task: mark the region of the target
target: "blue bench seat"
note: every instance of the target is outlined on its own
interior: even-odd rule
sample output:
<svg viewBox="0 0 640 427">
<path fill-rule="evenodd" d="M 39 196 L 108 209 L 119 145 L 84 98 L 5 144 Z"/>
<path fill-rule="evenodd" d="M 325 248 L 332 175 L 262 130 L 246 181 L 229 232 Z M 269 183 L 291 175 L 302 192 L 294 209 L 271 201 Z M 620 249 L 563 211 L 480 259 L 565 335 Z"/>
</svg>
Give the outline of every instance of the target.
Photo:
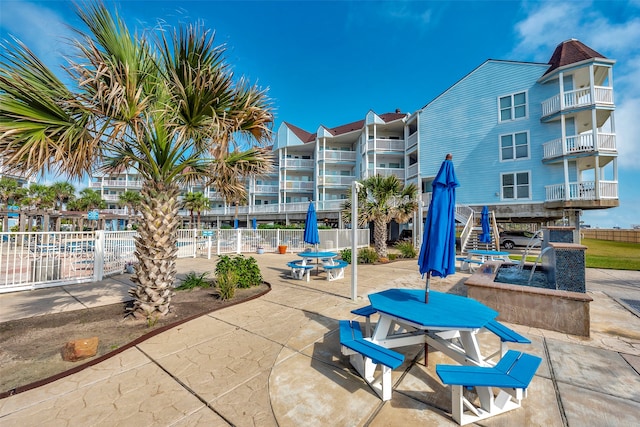
<svg viewBox="0 0 640 427">
<path fill-rule="evenodd" d="M 312 265 L 304 265 L 299 263 L 295 261 L 287 262 L 287 266 L 291 268 L 291 277 L 297 279 L 303 279 L 306 273 L 307 283 L 310 279 L 310 272 L 314 266 Z"/>
<path fill-rule="evenodd" d="M 350 265 L 346 261 L 342 260 L 337 260 L 330 263 L 323 263 L 322 266 L 325 271 L 326 271 L 327 275 L 327 280 L 330 281 L 336 280 L 344 278 L 344 268 Z"/>
<path fill-rule="evenodd" d="M 342 353 L 350 356 L 351 363 L 365 380 L 383 400 L 390 400 L 392 388 L 391 370 L 400 366 L 404 361 L 404 356 L 401 354 L 381 346 L 363 338 L 362 332 L 359 322 L 355 321 L 342 320 L 339 322 L 340 342 L 342 349 Z M 381 371 L 377 378 L 375 375 L 376 365 L 380 365 Z"/>
<path fill-rule="evenodd" d="M 372 331 L 370 317 L 378 311 L 370 305 L 363 307 L 357 309 L 351 310 L 351 313 L 356 315 L 366 317 L 365 330 L 365 335 L 370 338 Z"/>
<path fill-rule="evenodd" d="M 492 320 L 483 327 L 488 331 L 493 333 L 499 337 L 501 341 L 501 345 L 499 351 L 500 355 L 504 356 L 508 350 L 507 343 L 526 344 L 531 344 L 531 341 L 517 332 L 509 328 L 496 320 Z M 487 359 L 493 358 L 498 352 L 497 352 L 487 357 Z"/>
<path fill-rule="evenodd" d="M 452 386 L 452 417 L 461 425 L 479 421 L 498 414 L 520 407 L 525 392 L 533 378 L 541 362 L 541 358 L 525 353 L 509 350 L 495 366 L 491 367 L 448 365 L 436 365 L 436 373 L 442 382 Z M 496 399 L 491 389 L 482 391 L 484 398 L 491 400 L 482 408 L 477 408 L 463 396 L 462 387 L 489 388 L 494 387 L 501 390 Z M 482 395 L 479 389 L 478 396 Z M 467 408 L 471 413 L 465 412 Z"/>
<path fill-rule="evenodd" d="M 461 262 L 461 267 L 460 265 L 461 270 L 467 270 L 474 271 L 475 268 L 471 266 L 483 265 L 482 261 L 475 259 L 463 257 L 456 257 L 456 260 Z"/>
</svg>

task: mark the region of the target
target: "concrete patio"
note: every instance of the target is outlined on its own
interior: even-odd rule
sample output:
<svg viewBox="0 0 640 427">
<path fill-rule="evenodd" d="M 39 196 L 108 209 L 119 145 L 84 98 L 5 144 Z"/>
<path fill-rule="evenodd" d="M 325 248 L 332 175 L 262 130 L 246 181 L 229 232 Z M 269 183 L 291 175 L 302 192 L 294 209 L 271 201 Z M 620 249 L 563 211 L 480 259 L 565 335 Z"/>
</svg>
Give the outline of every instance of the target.
<svg viewBox="0 0 640 427">
<path fill-rule="evenodd" d="M 358 302 L 351 301 L 351 269 L 346 268 L 345 279 L 328 282 L 322 273 L 308 282 L 289 278 L 288 261 L 299 258 L 294 254 L 263 254 L 255 256 L 272 290 L 260 298 L 205 315 L 153 337 L 101 363 L 51 383 L 0 400 L 0 424 L 4 426 L 46 425 L 77 426 L 198 426 L 407 426 L 456 425 L 450 417 L 451 389 L 442 385 L 435 374 L 436 363 L 454 363 L 437 351 L 429 352 L 429 367 L 423 366 L 422 345 L 398 349 L 406 356 L 404 364 L 393 372 L 394 384 L 392 400 L 383 403 L 351 367 L 347 358 L 341 355 L 337 329 L 339 320 L 356 318 L 349 312 L 368 303 L 367 294 L 392 287 L 423 288 L 424 280 L 419 276 L 416 260 L 400 261 L 385 265 L 360 265 L 358 269 Z M 510 346 L 543 357 L 543 362 L 532 382 L 522 408 L 483 422 L 485 426 L 616 426 L 637 424 L 640 408 L 640 318 L 633 308 L 640 306 L 640 272 L 587 269 L 587 288 L 591 298 L 591 337 L 584 338 L 514 325 L 508 325 L 533 340 L 531 345 Z M 131 284 L 125 274 L 98 283 L 0 295 L 0 321 L 123 301 Z M 464 294 L 467 274 L 460 272 L 445 279 L 432 278 L 432 289 Z M 182 259 L 178 261 L 179 274 L 212 270 L 215 262 L 201 259 Z M 480 338 L 483 349 L 491 353 L 500 343 L 494 335 L 484 334 Z"/>
</svg>

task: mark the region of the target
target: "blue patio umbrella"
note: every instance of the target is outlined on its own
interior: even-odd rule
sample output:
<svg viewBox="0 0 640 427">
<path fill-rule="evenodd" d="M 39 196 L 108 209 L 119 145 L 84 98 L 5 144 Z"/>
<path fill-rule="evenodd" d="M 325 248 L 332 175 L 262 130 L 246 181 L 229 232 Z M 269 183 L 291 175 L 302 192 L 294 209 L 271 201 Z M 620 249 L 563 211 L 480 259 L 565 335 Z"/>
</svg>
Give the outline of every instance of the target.
<svg viewBox="0 0 640 427">
<path fill-rule="evenodd" d="M 256 218 L 252 218 L 252 227 L 253 229 L 257 229 L 257 220 Z"/>
<path fill-rule="evenodd" d="M 316 249 L 317 251 L 317 246 L 320 240 L 319 235 L 317 223 L 317 217 L 315 209 L 313 202 L 311 202 L 308 209 L 305 222 L 304 237 L 304 242 L 309 244 L 316 245 Z"/>
<path fill-rule="evenodd" d="M 234 219 L 234 229 L 240 228 L 239 227 L 239 223 L 238 219 Z"/>
<path fill-rule="evenodd" d="M 455 234 L 456 230 L 455 223 L 455 188 L 460 186 L 455 174 L 451 155 L 447 154 L 446 159 L 442 164 L 433 182 L 432 197 L 427 216 L 425 221 L 423 239 L 418 260 L 419 270 L 422 275 L 427 274 L 425 300 L 428 304 L 430 279 L 432 275 L 442 278 L 455 273 L 455 247 L 456 241 Z"/>
<path fill-rule="evenodd" d="M 482 232 L 479 236 L 479 241 L 482 243 L 488 244 L 492 242 L 490 231 L 490 226 L 489 211 L 487 206 L 484 206 L 481 213 L 481 222 Z"/>
</svg>

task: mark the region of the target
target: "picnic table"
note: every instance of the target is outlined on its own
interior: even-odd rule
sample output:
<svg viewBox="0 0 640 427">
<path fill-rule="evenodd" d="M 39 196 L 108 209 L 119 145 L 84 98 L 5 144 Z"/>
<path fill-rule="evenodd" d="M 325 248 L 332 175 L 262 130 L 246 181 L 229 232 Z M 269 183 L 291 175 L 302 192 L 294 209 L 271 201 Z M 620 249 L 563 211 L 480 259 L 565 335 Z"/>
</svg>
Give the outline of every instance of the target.
<svg viewBox="0 0 640 427">
<path fill-rule="evenodd" d="M 315 259 L 316 267 L 316 276 L 319 272 L 319 265 L 321 261 L 322 263 L 329 262 L 333 262 L 333 259 L 337 257 L 338 253 L 326 251 L 305 251 L 296 254 L 302 258 L 302 265 L 311 265 Z"/>
<path fill-rule="evenodd" d="M 365 380 L 371 384 L 383 400 L 391 399 L 390 371 L 402 363 L 404 356 L 390 349 L 419 344 L 428 344 L 447 355 L 462 366 L 437 365 L 442 374 L 441 378 L 445 384 L 452 384 L 452 416 L 460 423 L 479 420 L 519 407 L 523 393 L 537 368 L 536 357 L 512 351 L 498 353 L 509 359 L 496 363 L 489 359 L 496 354 L 486 357 L 482 354 L 476 335 L 481 331 L 493 332 L 503 340 L 526 343 L 530 341 L 497 322 L 498 312 L 473 299 L 434 291 L 430 292 L 429 302 L 425 303 L 425 291 L 412 289 L 390 289 L 369 295 L 371 305 L 362 309 L 369 315 L 376 311 L 379 315 L 378 322 L 370 338 L 362 336 L 358 322 L 341 323 L 341 344 L 346 347 L 352 364 Z M 458 390 L 458 386 L 475 387 L 479 400 L 479 407 L 475 409 L 478 417 L 464 413 L 470 404 Z M 524 382 L 516 384 L 508 375 L 512 366 L 525 371 Z M 382 366 L 382 379 L 375 378 L 377 366 Z M 495 396 L 492 386 L 501 391 Z M 504 395 L 500 386 L 507 390 Z"/>
<path fill-rule="evenodd" d="M 481 250 L 469 250 L 468 253 L 470 256 L 480 258 L 480 261 L 484 263 L 486 261 L 493 261 L 500 260 L 505 261 L 509 260 L 510 253 L 506 251 Z"/>
</svg>

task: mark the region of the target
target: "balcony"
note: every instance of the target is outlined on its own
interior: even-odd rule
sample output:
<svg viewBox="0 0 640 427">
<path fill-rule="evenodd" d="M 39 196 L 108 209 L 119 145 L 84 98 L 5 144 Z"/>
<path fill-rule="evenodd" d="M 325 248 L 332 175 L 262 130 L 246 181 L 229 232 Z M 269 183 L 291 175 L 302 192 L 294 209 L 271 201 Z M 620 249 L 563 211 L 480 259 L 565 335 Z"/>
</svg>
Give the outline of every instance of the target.
<svg viewBox="0 0 640 427">
<path fill-rule="evenodd" d="M 403 140 L 377 139 L 368 141 L 367 146 L 367 151 L 386 152 L 393 152 L 404 153 L 405 149 L 405 141 Z"/>
<path fill-rule="evenodd" d="M 561 138 L 556 139 L 543 144 L 543 159 L 550 159 L 573 154 L 589 152 L 604 152 L 617 153 L 616 140 L 616 135 L 612 133 L 597 133 L 597 144 L 594 143 L 593 133 L 584 133 L 586 134 L 574 135 L 565 137 L 564 145 Z"/>
<path fill-rule="evenodd" d="M 306 181 L 285 181 L 283 187 L 283 189 L 290 190 L 314 191 L 315 186 L 314 182 Z"/>
<path fill-rule="evenodd" d="M 95 181 L 90 183 L 90 187 L 95 188 L 132 188 L 141 189 L 143 181 L 141 180 L 132 180 L 128 181 L 122 180 L 104 180 L 100 181 Z"/>
<path fill-rule="evenodd" d="M 414 163 L 407 168 L 407 177 L 413 177 L 417 175 L 418 173 L 418 163 Z"/>
<path fill-rule="evenodd" d="M 409 136 L 407 140 L 406 147 L 407 151 L 417 145 L 418 139 L 418 132 L 415 132 Z"/>
<path fill-rule="evenodd" d="M 315 160 L 311 159 L 296 159 L 284 158 L 286 159 L 281 159 L 280 164 L 280 168 L 295 169 L 309 169 L 313 170 L 315 166 Z"/>
<path fill-rule="evenodd" d="M 253 191 L 256 194 L 277 194 L 280 188 L 276 185 L 255 185 Z"/>
<path fill-rule="evenodd" d="M 321 176 L 317 179 L 319 184 L 327 187 L 334 186 L 338 186 L 343 187 L 350 186 L 353 181 L 355 180 L 355 176 L 330 175 L 324 175 L 326 176 Z"/>
<path fill-rule="evenodd" d="M 405 170 L 402 168 L 399 169 L 395 168 L 381 168 L 379 167 L 374 170 L 368 169 L 365 174 L 365 178 L 371 177 L 377 175 L 379 175 L 383 177 L 387 177 L 392 175 L 396 176 L 399 180 L 404 181 L 405 177 Z"/>
<path fill-rule="evenodd" d="M 590 106 L 595 104 L 604 105 L 613 105 L 613 91 L 611 87 L 594 86 L 593 96 L 592 100 L 591 87 L 582 88 L 575 90 L 563 92 L 562 96 L 558 94 L 542 102 L 542 116 L 546 117 L 560 111 Z"/>
<path fill-rule="evenodd" d="M 356 162 L 356 152 L 354 151 L 325 150 L 320 152 L 320 156 L 319 161 L 345 162 Z"/>
<path fill-rule="evenodd" d="M 594 181 L 570 182 L 568 186 L 568 197 L 567 197 L 566 189 L 564 184 L 557 184 L 545 186 L 546 196 L 545 203 L 554 202 L 562 202 L 566 204 L 569 202 L 596 202 L 604 200 L 618 201 L 618 181 L 605 181 L 601 180 L 599 183 L 599 196 L 596 198 L 596 184 Z M 617 206 L 617 203 L 591 204 L 583 205 L 568 203 L 575 206 L 594 207 Z"/>
</svg>

